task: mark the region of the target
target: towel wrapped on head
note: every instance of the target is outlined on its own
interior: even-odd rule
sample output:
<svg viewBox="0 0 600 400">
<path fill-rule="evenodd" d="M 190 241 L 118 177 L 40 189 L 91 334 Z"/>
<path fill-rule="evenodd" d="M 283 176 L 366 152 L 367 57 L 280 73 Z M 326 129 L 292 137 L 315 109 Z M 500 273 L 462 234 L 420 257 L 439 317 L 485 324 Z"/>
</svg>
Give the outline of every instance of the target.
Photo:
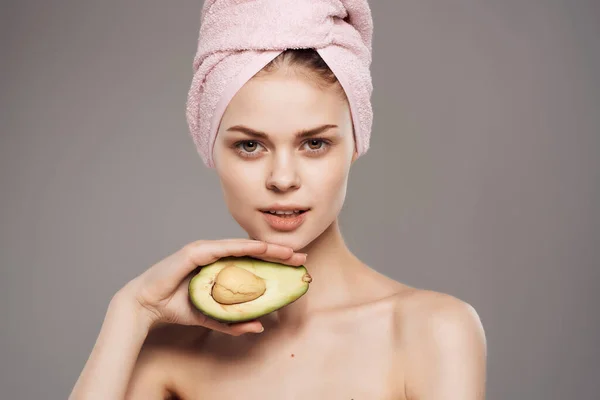
<svg viewBox="0 0 600 400">
<path fill-rule="evenodd" d="M 194 73 L 188 95 L 186 115 L 191 135 L 199 155 L 208 167 L 214 167 L 213 148 L 221 118 L 231 99 L 242 86 L 273 59 L 287 49 L 315 49 L 337 77 L 346 94 L 350 107 L 358 156 L 364 154 L 369 148 L 372 119 L 371 95 L 373 90 L 370 71 L 372 46 L 373 22 L 367 0 L 205 0 L 201 13 L 198 45 L 193 64 Z"/>
</svg>

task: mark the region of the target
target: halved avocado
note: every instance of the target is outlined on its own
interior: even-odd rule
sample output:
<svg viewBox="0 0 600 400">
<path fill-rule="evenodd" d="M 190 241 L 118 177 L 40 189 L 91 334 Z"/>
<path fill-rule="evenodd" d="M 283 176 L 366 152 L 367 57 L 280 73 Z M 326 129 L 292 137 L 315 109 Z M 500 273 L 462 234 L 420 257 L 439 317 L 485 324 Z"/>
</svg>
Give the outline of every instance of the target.
<svg viewBox="0 0 600 400">
<path fill-rule="evenodd" d="M 312 279 L 304 265 L 299 267 L 266 261 L 249 257 L 225 257 L 205 266 L 191 279 L 188 289 L 190 299 L 192 303 L 199 311 L 213 319 L 223 322 L 234 323 L 252 320 L 277 310 L 295 301 L 304 295 L 307 291 Z"/>
</svg>

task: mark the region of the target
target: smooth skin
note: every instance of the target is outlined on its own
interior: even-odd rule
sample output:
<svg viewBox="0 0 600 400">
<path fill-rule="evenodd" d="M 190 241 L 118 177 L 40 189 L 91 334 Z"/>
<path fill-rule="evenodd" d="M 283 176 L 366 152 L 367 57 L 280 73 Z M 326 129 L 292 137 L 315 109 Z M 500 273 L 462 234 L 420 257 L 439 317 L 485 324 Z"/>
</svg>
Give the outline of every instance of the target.
<svg viewBox="0 0 600 400">
<path fill-rule="evenodd" d="M 254 77 L 234 96 L 221 121 L 214 151 L 217 171 L 230 214 L 248 234 L 248 239 L 191 242 L 126 284 L 111 300 L 97 342 L 71 394 L 70 400 L 111 399 L 145 400 L 180 399 L 251 399 L 485 400 L 486 362 L 486 339 L 479 316 L 471 305 L 449 294 L 414 288 L 383 275 L 359 260 L 347 247 L 340 232 L 338 217 L 344 202 L 350 169 L 356 159 L 349 105 L 337 87 L 317 87 L 309 72 L 286 67 Z M 305 265 L 314 279 L 307 294 L 288 306 L 255 321 L 230 326 L 210 320 L 192 308 L 187 297 L 187 283 L 197 267 L 229 255 L 249 255 L 294 266 Z M 292 232 L 277 231 L 267 224 L 261 210 L 276 204 L 295 204 L 309 209 L 304 223 Z M 330 126 L 308 137 L 306 131 L 326 125 Z"/>
</svg>

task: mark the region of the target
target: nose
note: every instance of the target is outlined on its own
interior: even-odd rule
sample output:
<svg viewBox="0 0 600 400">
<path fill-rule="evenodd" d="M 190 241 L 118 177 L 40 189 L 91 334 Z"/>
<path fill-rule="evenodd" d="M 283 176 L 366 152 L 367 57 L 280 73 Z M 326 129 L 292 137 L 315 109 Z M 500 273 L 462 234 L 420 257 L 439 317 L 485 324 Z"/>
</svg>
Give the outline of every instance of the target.
<svg viewBox="0 0 600 400">
<path fill-rule="evenodd" d="M 278 156 L 273 157 L 266 182 L 267 189 L 278 192 L 284 192 L 298 189 L 300 186 L 300 178 L 293 157 L 286 154 L 279 154 Z"/>
</svg>

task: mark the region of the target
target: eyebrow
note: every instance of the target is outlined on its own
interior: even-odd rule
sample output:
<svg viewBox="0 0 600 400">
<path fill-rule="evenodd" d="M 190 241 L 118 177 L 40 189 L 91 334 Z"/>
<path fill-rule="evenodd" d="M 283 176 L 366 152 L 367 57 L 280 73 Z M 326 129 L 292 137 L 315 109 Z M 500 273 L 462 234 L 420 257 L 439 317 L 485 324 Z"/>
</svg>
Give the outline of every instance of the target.
<svg viewBox="0 0 600 400">
<path fill-rule="evenodd" d="M 296 138 L 306 138 L 314 136 L 333 128 L 337 128 L 338 126 L 334 124 L 326 124 L 321 126 L 314 128 L 302 130 L 296 133 Z M 236 125 L 227 129 L 226 131 L 235 131 L 243 133 L 253 137 L 267 139 L 268 135 L 264 132 L 258 131 L 242 125 Z"/>
</svg>

